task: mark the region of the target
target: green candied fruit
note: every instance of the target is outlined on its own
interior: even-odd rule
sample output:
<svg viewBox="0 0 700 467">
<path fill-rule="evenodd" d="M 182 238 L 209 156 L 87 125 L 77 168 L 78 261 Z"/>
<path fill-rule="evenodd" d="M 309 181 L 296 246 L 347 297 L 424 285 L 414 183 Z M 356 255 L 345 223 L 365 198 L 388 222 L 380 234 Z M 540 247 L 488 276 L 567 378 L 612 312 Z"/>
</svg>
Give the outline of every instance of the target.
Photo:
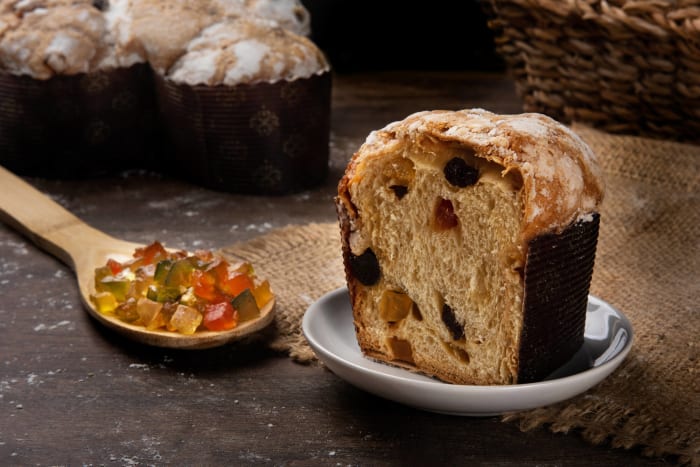
<svg viewBox="0 0 700 467">
<path fill-rule="evenodd" d="M 115 297 L 112 293 L 108 292 L 99 292 L 95 294 L 90 296 L 91 299 L 100 313 L 110 313 L 114 311 L 117 307 L 118 303 Z"/>
<path fill-rule="evenodd" d="M 187 259 L 182 259 L 173 263 L 169 271 L 165 280 L 165 285 L 169 287 L 177 287 L 181 286 L 188 287 L 191 285 L 191 278 L 194 267 L 192 263 Z"/>
<path fill-rule="evenodd" d="M 253 295 L 250 289 L 246 289 L 242 292 L 231 301 L 231 304 L 238 313 L 240 322 L 251 320 L 260 317 L 260 311 Z"/>
<path fill-rule="evenodd" d="M 181 294 L 181 291 L 179 287 L 174 287 L 151 285 L 148 289 L 146 294 L 146 298 L 153 301 L 161 303 L 170 302 L 174 302 L 178 300 Z"/>
<path fill-rule="evenodd" d="M 166 260 L 161 261 L 157 263 L 153 279 L 157 283 L 161 284 L 165 283 L 166 278 L 173 264 L 173 260 Z"/>
<path fill-rule="evenodd" d="M 102 278 L 96 285 L 97 292 L 108 292 L 114 295 L 117 301 L 122 302 L 126 300 L 126 296 L 131 286 L 131 282 L 129 279 L 112 276 L 111 275 Z"/>
</svg>

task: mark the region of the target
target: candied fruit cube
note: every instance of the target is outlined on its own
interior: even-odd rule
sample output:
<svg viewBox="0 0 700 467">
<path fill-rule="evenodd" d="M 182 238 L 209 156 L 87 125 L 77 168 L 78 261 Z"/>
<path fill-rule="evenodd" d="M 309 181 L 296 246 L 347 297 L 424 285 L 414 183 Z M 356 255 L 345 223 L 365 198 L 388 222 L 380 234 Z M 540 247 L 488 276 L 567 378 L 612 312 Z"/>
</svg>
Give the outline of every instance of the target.
<svg viewBox="0 0 700 467">
<path fill-rule="evenodd" d="M 114 276 L 111 269 L 107 266 L 103 266 L 101 267 L 95 268 L 95 281 L 94 283 L 96 288 L 98 288 L 100 283 L 105 277 Z"/>
<path fill-rule="evenodd" d="M 154 281 L 160 284 L 163 284 L 173 263 L 172 260 L 167 259 L 161 261 L 157 263 L 156 268 L 154 274 Z"/>
<path fill-rule="evenodd" d="M 165 285 L 169 287 L 176 287 L 183 286 L 188 287 L 191 283 L 191 278 L 194 267 L 188 259 L 182 259 L 173 263 L 169 270 L 169 271 L 165 280 Z"/>
<path fill-rule="evenodd" d="M 107 266 L 110 270 L 112 274 L 116 275 L 124 269 L 124 267 L 122 264 L 115 260 L 110 258 L 107 262 Z"/>
<path fill-rule="evenodd" d="M 385 290 L 382 294 L 379 305 L 379 314 L 382 319 L 388 322 L 397 322 L 403 320 L 408 315 L 412 308 L 414 302 L 406 294 L 398 291 L 389 290 Z"/>
<path fill-rule="evenodd" d="M 141 260 L 143 264 L 150 264 L 161 260 L 168 257 L 167 252 L 160 242 L 156 241 L 151 244 L 147 246 L 141 248 L 137 248 L 133 256 Z"/>
<path fill-rule="evenodd" d="M 115 297 L 112 293 L 108 292 L 98 292 L 95 294 L 90 296 L 91 299 L 100 313 L 110 313 L 114 311 L 117 307 L 118 303 Z"/>
<path fill-rule="evenodd" d="M 167 302 L 177 301 L 181 294 L 180 287 L 173 287 L 150 285 L 147 290 L 146 297 L 151 300 L 162 303 Z"/>
<path fill-rule="evenodd" d="M 203 325 L 208 329 L 212 331 L 216 331 L 227 330 L 235 328 L 238 323 L 239 316 L 236 310 L 232 307 L 231 303 L 225 301 L 219 303 L 206 305 L 204 309 Z"/>
<path fill-rule="evenodd" d="M 126 296 L 129 290 L 131 284 L 131 280 L 110 275 L 102 278 L 96 286 L 97 292 L 108 292 L 114 295 L 117 301 L 122 302 L 126 300 Z"/>
<path fill-rule="evenodd" d="M 250 276 L 245 272 L 241 272 L 240 268 L 235 268 L 231 267 L 225 262 L 221 262 L 213 271 L 216 277 L 219 290 L 224 293 L 233 297 L 238 296 L 244 289 L 253 289 L 254 285 Z M 243 270 L 248 271 L 247 267 Z"/>
<path fill-rule="evenodd" d="M 190 287 L 180 296 L 179 301 L 181 304 L 189 306 L 194 306 L 197 302 L 197 298 L 194 292 L 193 287 Z"/>
<path fill-rule="evenodd" d="M 131 323 L 137 321 L 139 317 L 137 310 L 137 300 L 134 298 L 128 298 L 127 301 L 121 304 L 116 308 L 115 313 L 121 320 Z"/>
<path fill-rule="evenodd" d="M 392 359 L 402 361 L 413 364 L 414 362 L 411 344 L 406 340 L 395 337 L 389 337 L 388 343 L 392 353 Z"/>
<path fill-rule="evenodd" d="M 135 280 L 130 283 L 129 289 L 126 295 L 126 300 L 131 299 L 137 299 L 146 295 L 150 282 L 147 278 L 137 276 Z"/>
<path fill-rule="evenodd" d="M 137 303 L 136 310 L 143 325 L 150 329 L 156 329 L 160 327 L 165 323 L 162 322 L 161 311 L 164 304 L 145 298 L 140 298 Z"/>
<path fill-rule="evenodd" d="M 434 213 L 434 218 L 433 225 L 435 230 L 439 231 L 443 231 L 451 229 L 459 225 L 459 220 L 455 212 L 454 207 L 451 201 L 443 198 L 439 198 L 435 206 Z"/>
<path fill-rule="evenodd" d="M 247 321 L 260 317 L 260 311 L 253 295 L 250 289 L 246 289 L 232 300 L 231 304 L 238 313 L 241 321 Z"/>
<path fill-rule="evenodd" d="M 195 333 L 203 318 L 201 314 L 197 309 L 184 305 L 178 305 L 169 322 L 170 326 L 181 333 L 190 335 Z"/>
<path fill-rule="evenodd" d="M 273 297 L 268 279 L 264 281 L 254 288 L 252 291 L 254 297 L 257 305 L 259 308 L 263 308 Z"/>
</svg>

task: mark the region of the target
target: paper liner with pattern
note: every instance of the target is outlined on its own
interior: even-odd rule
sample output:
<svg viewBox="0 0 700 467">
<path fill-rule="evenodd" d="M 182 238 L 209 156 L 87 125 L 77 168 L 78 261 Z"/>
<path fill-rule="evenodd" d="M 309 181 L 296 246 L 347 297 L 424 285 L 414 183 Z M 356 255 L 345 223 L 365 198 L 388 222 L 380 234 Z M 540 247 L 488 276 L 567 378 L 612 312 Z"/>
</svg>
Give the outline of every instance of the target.
<svg viewBox="0 0 700 467">
<path fill-rule="evenodd" d="M 525 298 L 524 303 L 524 319 L 519 357 L 518 383 L 524 383 L 542 380 L 572 357 L 583 344 L 588 295 L 594 264 L 600 216 L 596 213 L 590 221 L 580 221 L 571 225 L 560 234 L 547 234 L 536 237 L 529 243 L 524 275 Z"/>
<path fill-rule="evenodd" d="M 124 169 L 144 166 L 153 144 L 153 132 L 154 102 L 151 71 L 145 63 L 130 67 L 69 76 L 57 76 L 44 81 L 0 72 L 0 164 L 19 174 L 52 177 L 78 177 L 98 175 Z"/>
<path fill-rule="evenodd" d="M 213 189 L 232 192 L 259 194 L 285 194 L 316 186 L 324 180 L 328 171 L 331 75 L 328 72 L 308 78 L 270 83 L 265 82 L 232 86 L 193 86 L 176 84 L 160 76 L 155 77 L 161 118 L 166 136 L 172 145 L 172 158 L 163 161 L 163 165 L 188 180 Z"/>
</svg>

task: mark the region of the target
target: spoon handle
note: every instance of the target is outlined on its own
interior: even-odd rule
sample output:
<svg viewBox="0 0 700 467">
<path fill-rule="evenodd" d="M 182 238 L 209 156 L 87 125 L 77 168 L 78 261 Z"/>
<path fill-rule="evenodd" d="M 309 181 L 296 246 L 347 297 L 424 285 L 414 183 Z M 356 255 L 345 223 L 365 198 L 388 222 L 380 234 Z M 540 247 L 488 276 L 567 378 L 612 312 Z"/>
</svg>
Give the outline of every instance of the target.
<svg viewBox="0 0 700 467">
<path fill-rule="evenodd" d="M 88 225 L 32 186 L 0 165 L 0 220 L 25 235 L 38 246 L 63 262 L 74 270 L 93 247 L 114 243 L 115 239 Z"/>
</svg>

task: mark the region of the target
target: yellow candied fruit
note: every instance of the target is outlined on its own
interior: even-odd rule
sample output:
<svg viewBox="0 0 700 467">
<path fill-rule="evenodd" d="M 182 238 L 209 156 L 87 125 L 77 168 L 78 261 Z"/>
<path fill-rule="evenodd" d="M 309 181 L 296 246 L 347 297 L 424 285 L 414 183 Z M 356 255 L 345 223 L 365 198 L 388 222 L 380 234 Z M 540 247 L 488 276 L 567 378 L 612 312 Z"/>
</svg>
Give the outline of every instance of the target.
<svg viewBox="0 0 700 467">
<path fill-rule="evenodd" d="M 181 295 L 180 299 L 180 303 L 184 305 L 190 306 L 194 306 L 197 302 L 197 298 L 194 292 L 192 287 L 190 287 Z"/>
<path fill-rule="evenodd" d="M 261 309 L 268 303 L 272 300 L 273 296 L 272 291 L 271 293 L 270 285 L 268 280 L 265 280 L 252 290 L 252 293 L 255 299 L 257 306 Z"/>
<path fill-rule="evenodd" d="M 98 292 L 95 294 L 90 296 L 98 311 L 102 313 L 110 313 L 114 311 L 118 306 L 118 302 L 116 298 L 112 293 L 108 292 Z"/>
<path fill-rule="evenodd" d="M 379 315 L 384 321 L 391 322 L 397 322 L 403 320 L 408 315 L 412 308 L 413 302 L 406 294 L 398 291 L 385 290 L 382 295 L 379 305 Z"/>
<path fill-rule="evenodd" d="M 136 307 L 141 323 L 150 330 L 155 329 L 162 326 L 162 321 L 161 312 L 164 304 L 145 298 L 140 298 L 137 302 L 137 307 Z"/>
<path fill-rule="evenodd" d="M 170 326 L 183 334 L 194 334 L 201 322 L 203 317 L 196 309 L 185 305 L 178 305 L 169 322 Z"/>
</svg>

